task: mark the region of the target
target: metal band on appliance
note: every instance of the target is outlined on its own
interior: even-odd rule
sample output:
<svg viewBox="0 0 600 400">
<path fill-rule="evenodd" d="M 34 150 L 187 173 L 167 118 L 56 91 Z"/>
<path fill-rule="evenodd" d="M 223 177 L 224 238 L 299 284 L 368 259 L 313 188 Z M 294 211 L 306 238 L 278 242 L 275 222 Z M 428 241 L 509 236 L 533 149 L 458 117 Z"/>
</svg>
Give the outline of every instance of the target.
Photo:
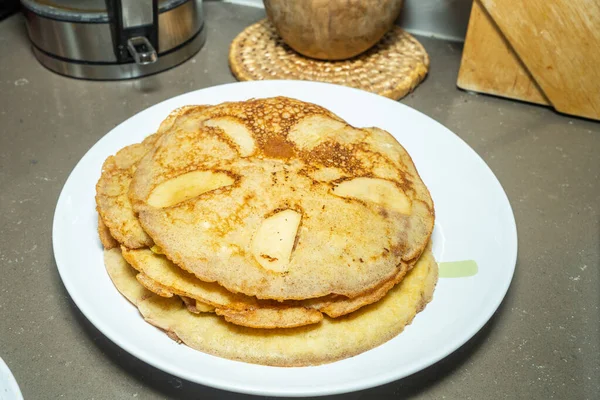
<svg viewBox="0 0 600 400">
<path fill-rule="evenodd" d="M 151 64 L 143 65 L 139 65 L 135 63 L 126 63 L 122 64 L 112 63 L 92 63 L 65 59 L 55 57 L 33 46 L 33 50 L 35 55 L 42 64 L 49 69 L 60 74 L 77 78 L 97 80 L 115 80 L 135 78 L 152 74 L 171 68 L 185 61 L 201 49 L 206 39 L 206 30 L 203 25 L 199 32 L 188 41 L 173 49 L 166 53 L 160 54 L 158 62 Z"/>
</svg>

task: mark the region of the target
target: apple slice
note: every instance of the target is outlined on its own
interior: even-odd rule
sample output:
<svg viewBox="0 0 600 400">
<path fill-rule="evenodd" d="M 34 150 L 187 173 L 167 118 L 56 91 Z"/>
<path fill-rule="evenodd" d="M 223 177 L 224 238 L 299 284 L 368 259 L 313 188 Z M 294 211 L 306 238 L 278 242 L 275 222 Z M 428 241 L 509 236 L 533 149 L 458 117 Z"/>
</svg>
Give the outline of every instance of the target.
<svg viewBox="0 0 600 400">
<path fill-rule="evenodd" d="M 342 182 L 333 189 L 332 193 L 340 197 L 350 198 L 378 204 L 384 207 L 403 214 L 410 214 L 411 210 L 411 202 L 404 192 L 393 183 L 387 180 L 375 178 L 360 177 Z"/>
<path fill-rule="evenodd" d="M 265 219 L 255 233 L 252 243 L 252 253 L 259 264 L 266 269 L 276 272 L 286 272 L 295 242 L 302 215 L 294 210 L 288 209 L 277 213 Z"/>
<path fill-rule="evenodd" d="M 204 123 L 206 126 L 221 128 L 225 133 L 239 148 L 239 154 L 243 157 L 247 157 L 253 154 L 255 150 L 255 144 L 254 139 L 249 129 L 242 123 L 232 118 L 224 117 L 219 117 L 208 120 Z"/>
<path fill-rule="evenodd" d="M 163 182 L 153 189 L 148 199 L 148 204 L 153 207 L 160 208 L 170 207 L 210 191 L 234 184 L 234 179 L 230 176 L 222 172 L 204 171 L 193 171 Z"/>
<path fill-rule="evenodd" d="M 333 135 L 343 129 L 346 125 L 343 123 L 330 118 L 318 115 L 317 115 L 304 118 L 293 126 L 288 134 L 287 139 L 293 142 L 302 150 L 311 150 L 313 149 Z"/>
</svg>

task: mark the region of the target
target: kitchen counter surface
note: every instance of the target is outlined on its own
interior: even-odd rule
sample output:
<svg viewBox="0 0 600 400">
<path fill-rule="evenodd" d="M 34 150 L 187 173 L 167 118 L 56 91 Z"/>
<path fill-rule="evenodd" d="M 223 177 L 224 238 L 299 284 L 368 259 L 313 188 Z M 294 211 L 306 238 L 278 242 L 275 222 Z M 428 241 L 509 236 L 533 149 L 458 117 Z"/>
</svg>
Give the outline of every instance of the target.
<svg viewBox="0 0 600 400">
<path fill-rule="evenodd" d="M 413 397 L 427 399 L 481 399 L 485 398 L 594 399 L 600 391 L 600 123 L 564 116 L 542 107 L 460 91 L 455 84 L 463 45 L 420 37 L 431 58 L 431 70 L 427 80 L 402 102 L 436 119 L 460 136 L 484 158 L 505 188 L 515 213 L 519 236 L 519 255 L 515 277 L 505 300 L 491 321 L 467 344 L 441 362 L 408 378 L 377 388 L 344 396 L 349 399 Z M 72 302 L 59 277 L 53 256 L 51 231 L 54 208 L 60 191 L 73 166 L 98 139 L 119 123 L 146 107 L 184 92 L 235 81 L 227 67 L 228 43 L 245 27 L 263 17 L 263 10 L 211 2 L 205 4 L 208 32 L 207 45 L 194 58 L 169 71 L 145 79 L 117 82 L 92 82 L 64 78 L 45 69 L 35 60 L 27 40 L 23 18 L 16 14 L 0 23 L 0 355 L 13 371 L 26 399 L 181 399 L 186 398 L 235 399 L 244 397 L 197 385 L 163 373 L 124 352 L 92 326 Z"/>
</svg>

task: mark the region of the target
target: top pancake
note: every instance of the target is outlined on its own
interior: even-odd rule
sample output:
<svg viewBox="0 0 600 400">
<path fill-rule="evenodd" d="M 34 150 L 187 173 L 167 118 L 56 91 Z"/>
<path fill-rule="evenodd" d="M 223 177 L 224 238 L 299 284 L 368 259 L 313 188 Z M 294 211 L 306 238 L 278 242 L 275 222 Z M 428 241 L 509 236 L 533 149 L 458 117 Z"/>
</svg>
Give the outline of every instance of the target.
<svg viewBox="0 0 600 400">
<path fill-rule="evenodd" d="M 408 154 L 389 133 L 376 128 L 356 129 L 322 107 L 288 98 L 280 97 L 223 104 L 180 116 L 139 163 L 132 179 L 129 196 L 143 228 L 168 257 L 179 266 L 207 282 L 217 282 L 229 290 L 265 299 L 307 299 L 333 294 L 355 297 L 397 277 L 401 264 L 413 264 L 421 254 L 431 234 L 434 220 L 433 203 Z"/>
</svg>

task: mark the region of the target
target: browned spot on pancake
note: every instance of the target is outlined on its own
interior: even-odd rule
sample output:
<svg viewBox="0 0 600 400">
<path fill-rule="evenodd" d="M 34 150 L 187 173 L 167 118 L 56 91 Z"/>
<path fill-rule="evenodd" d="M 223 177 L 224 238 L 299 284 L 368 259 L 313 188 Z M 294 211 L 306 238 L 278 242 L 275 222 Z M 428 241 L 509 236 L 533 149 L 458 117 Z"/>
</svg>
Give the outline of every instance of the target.
<svg viewBox="0 0 600 400">
<path fill-rule="evenodd" d="M 248 203 L 253 199 L 256 197 L 254 193 L 249 193 L 245 195 L 244 194 L 243 200 L 244 198 L 244 203 Z"/>
<path fill-rule="evenodd" d="M 283 159 L 288 159 L 294 157 L 295 151 L 293 145 L 283 138 L 278 136 L 270 136 L 262 146 L 263 154 L 268 157 Z"/>
<path fill-rule="evenodd" d="M 380 215 L 384 218 L 389 218 L 389 214 L 388 210 L 383 207 L 379 207 L 378 211 Z"/>
<path fill-rule="evenodd" d="M 260 256 L 265 259 L 269 261 L 269 262 L 273 262 L 278 260 L 278 258 L 270 256 L 266 254 L 261 254 Z"/>
<path fill-rule="evenodd" d="M 403 177 L 401 182 L 395 182 L 396 186 L 397 186 L 405 193 L 410 193 L 414 195 L 415 191 L 414 192 L 413 182 L 409 179 L 405 177 Z"/>
<path fill-rule="evenodd" d="M 335 142 L 323 142 L 309 152 L 305 152 L 301 155 L 311 164 L 318 163 L 325 167 L 331 167 L 338 168 L 347 173 L 355 175 L 359 175 L 364 172 L 364 168 L 360 160 L 354 156 L 352 147 Z"/>
<path fill-rule="evenodd" d="M 392 247 L 391 251 L 394 256 L 402 258 L 406 252 L 406 245 L 405 247 L 403 240 L 402 242 L 400 239 L 399 244 L 392 246 Z M 387 253 L 382 253 L 385 254 Z"/>
</svg>

